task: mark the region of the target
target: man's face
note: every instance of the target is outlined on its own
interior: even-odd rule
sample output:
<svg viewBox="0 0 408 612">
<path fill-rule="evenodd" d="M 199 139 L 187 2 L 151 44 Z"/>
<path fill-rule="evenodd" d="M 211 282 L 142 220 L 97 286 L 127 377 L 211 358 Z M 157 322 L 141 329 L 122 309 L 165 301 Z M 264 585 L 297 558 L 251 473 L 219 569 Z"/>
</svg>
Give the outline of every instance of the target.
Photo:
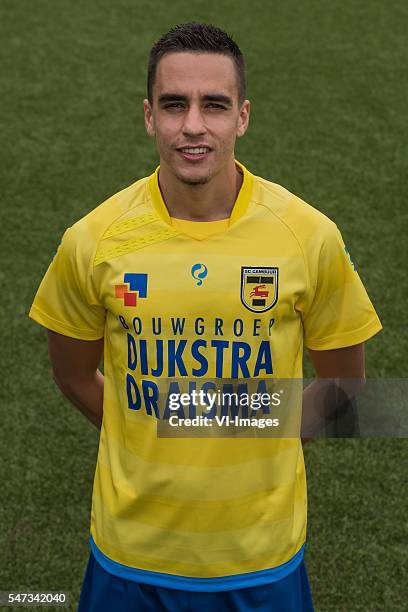
<svg viewBox="0 0 408 612">
<path fill-rule="evenodd" d="M 234 149 L 236 138 L 244 134 L 248 125 L 250 104 L 247 100 L 239 107 L 236 70 L 234 63 L 230 57 L 216 53 L 173 52 L 165 55 L 158 63 L 153 92 L 153 104 L 144 99 L 145 126 L 149 135 L 155 136 L 161 164 L 183 183 L 194 185 L 206 183 L 223 169 L 234 157 Z"/>
</svg>

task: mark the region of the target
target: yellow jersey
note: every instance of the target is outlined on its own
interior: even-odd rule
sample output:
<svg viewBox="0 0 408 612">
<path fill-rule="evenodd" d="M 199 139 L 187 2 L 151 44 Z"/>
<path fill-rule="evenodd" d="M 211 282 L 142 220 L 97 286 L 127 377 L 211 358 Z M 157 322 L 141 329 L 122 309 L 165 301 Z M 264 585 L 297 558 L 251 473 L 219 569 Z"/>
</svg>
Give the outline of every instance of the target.
<svg viewBox="0 0 408 612">
<path fill-rule="evenodd" d="M 28 315 L 43 326 L 64 335 L 85 340 L 104 339 L 104 404 L 91 510 L 91 545 L 98 561 L 111 573 L 129 579 L 179 589 L 216 591 L 265 584 L 286 576 L 301 562 L 306 537 L 307 503 L 305 468 L 299 437 L 165 436 L 157 434 L 160 423 L 169 418 L 169 396 L 187 389 L 201 390 L 209 381 L 242 383 L 302 378 L 303 345 L 315 350 L 341 348 L 365 341 L 381 329 L 381 324 L 346 249 L 336 223 L 281 186 L 253 174 L 235 160 L 244 180 L 229 219 L 215 222 L 194 222 L 171 219 L 162 197 L 158 180 L 159 169 L 108 199 L 67 229 L 38 290 Z M 194 417 L 191 404 L 177 413 Z"/>
</svg>

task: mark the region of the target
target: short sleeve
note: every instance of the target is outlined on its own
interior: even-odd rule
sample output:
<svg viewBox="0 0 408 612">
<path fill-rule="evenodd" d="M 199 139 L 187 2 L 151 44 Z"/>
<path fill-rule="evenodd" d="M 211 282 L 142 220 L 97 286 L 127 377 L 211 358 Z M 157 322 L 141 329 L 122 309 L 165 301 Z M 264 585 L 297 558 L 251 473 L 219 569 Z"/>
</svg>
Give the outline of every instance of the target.
<svg viewBox="0 0 408 612">
<path fill-rule="evenodd" d="M 383 328 L 347 250 L 339 230 L 335 224 L 331 222 L 323 228 L 323 237 L 314 243 L 313 252 L 308 261 L 311 288 L 307 306 L 302 313 L 305 341 L 306 346 L 313 350 L 326 350 L 355 345 L 367 340 Z"/>
<path fill-rule="evenodd" d="M 106 310 L 99 302 L 90 275 L 90 268 L 89 245 L 74 230 L 74 226 L 65 231 L 58 249 L 41 282 L 28 315 L 32 319 L 47 328 L 64 335 L 83 340 L 94 340 L 102 338 L 104 333 Z"/>
</svg>

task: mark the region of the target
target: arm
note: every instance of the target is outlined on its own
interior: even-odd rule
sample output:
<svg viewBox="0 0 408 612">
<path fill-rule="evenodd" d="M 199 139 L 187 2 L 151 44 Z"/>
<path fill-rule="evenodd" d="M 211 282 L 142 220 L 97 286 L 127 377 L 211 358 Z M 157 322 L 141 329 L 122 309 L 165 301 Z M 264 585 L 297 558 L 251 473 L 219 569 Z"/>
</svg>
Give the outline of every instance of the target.
<svg viewBox="0 0 408 612">
<path fill-rule="evenodd" d="M 309 436 L 318 431 L 330 415 L 343 404 L 345 399 L 352 399 L 363 387 L 365 383 L 365 363 L 364 342 L 353 346 L 336 349 L 318 351 L 307 349 L 318 378 L 303 391 L 302 424 L 302 432 Z M 309 437 L 302 438 L 303 445 L 312 438 Z"/>
<path fill-rule="evenodd" d="M 103 348 L 104 338 L 95 341 L 81 340 L 62 335 L 48 329 L 48 350 L 53 372 L 54 380 L 62 392 L 97 428 L 101 429 L 103 413 L 103 400 L 104 376 L 98 368 L 103 354 Z"/>
</svg>

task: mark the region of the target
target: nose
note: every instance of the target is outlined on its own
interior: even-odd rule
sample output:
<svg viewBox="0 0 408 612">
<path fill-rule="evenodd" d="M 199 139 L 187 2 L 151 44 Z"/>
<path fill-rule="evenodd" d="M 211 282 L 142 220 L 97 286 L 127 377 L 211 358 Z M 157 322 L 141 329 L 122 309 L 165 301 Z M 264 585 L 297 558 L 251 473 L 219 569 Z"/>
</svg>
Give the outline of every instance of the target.
<svg viewBox="0 0 408 612">
<path fill-rule="evenodd" d="M 188 110 L 184 115 L 183 132 L 186 136 L 192 136 L 201 135 L 206 132 L 206 128 L 203 116 L 200 107 L 196 105 L 191 105 Z"/>
</svg>

